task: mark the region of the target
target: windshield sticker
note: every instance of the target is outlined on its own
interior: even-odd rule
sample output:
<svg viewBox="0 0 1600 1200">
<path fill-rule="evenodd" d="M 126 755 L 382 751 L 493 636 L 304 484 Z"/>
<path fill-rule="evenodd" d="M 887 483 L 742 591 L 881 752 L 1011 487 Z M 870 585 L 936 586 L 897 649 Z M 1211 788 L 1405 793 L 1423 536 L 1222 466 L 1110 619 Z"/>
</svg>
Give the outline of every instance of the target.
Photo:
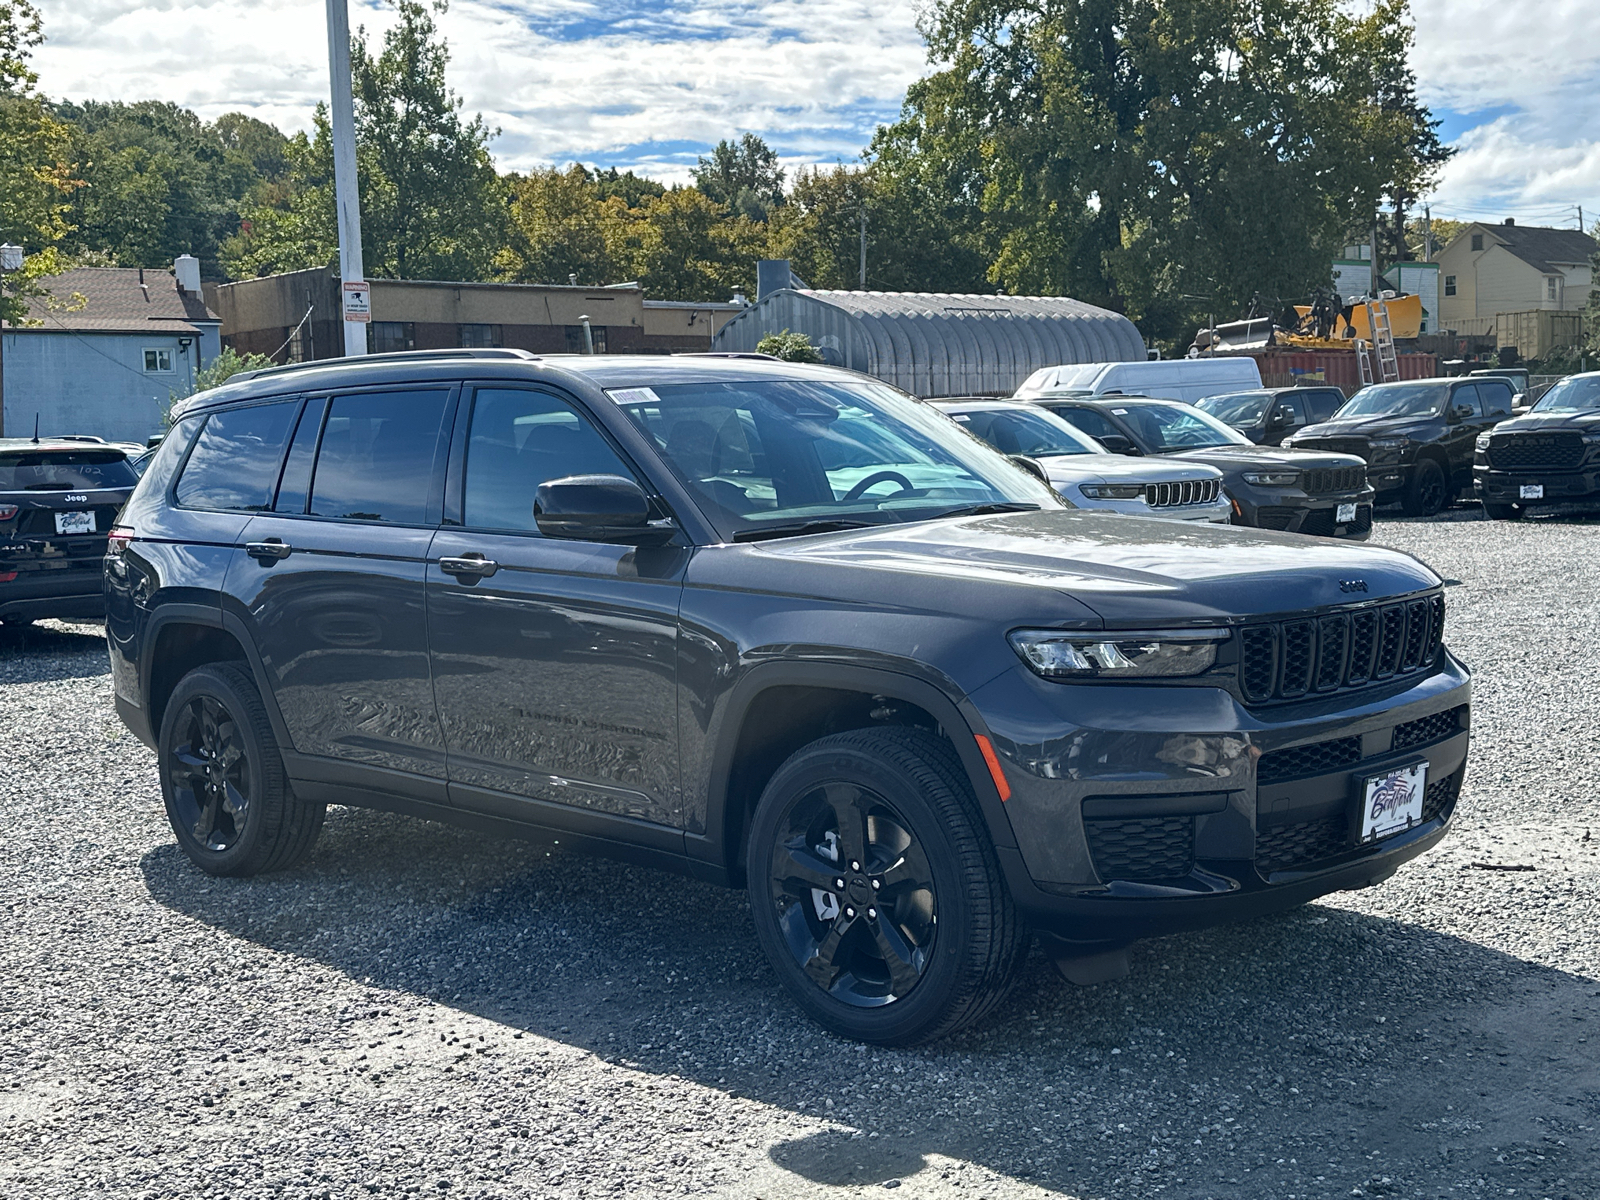
<svg viewBox="0 0 1600 1200">
<path fill-rule="evenodd" d="M 612 401 L 620 406 L 638 404 L 660 404 L 660 398 L 651 387 L 635 387 L 633 388 L 607 389 L 606 394 Z"/>
<path fill-rule="evenodd" d="M 965 414 L 953 414 L 952 419 L 959 423 L 966 423 L 970 422 L 970 416 Z"/>
<path fill-rule="evenodd" d="M 1122 408 L 1118 408 L 1110 410 L 1117 415 L 1127 415 L 1129 410 Z"/>
</svg>

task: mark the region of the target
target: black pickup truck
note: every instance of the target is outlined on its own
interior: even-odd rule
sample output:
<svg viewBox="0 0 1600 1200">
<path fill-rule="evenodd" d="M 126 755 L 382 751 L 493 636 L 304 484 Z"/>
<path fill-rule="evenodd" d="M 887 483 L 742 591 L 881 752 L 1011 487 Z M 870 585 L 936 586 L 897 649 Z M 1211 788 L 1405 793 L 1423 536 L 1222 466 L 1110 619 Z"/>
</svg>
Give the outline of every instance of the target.
<svg viewBox="0 0 1600 1200">
<path fill-rule="evenodd" d="M 1493 519 L 1516 519 L 1531 506 L 1575 502 L 1600 502 L 1600 371 L 1567 377 L 1545 394 L 1528 414 L 1501 423 L 1476 439 L 1473 470 L 1475 487 L 1487 516 Z"/>
</svg>

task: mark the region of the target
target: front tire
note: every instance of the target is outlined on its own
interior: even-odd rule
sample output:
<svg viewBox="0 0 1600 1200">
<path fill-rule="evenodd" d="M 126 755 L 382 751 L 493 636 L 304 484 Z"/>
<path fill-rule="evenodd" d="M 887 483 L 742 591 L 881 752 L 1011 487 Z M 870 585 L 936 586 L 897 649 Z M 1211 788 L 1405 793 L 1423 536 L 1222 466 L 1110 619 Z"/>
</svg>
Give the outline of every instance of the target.
<svg viewBox="0 0 1600 1200">
<path fill-rule="evenodd" d="M 1448 488 L 1444 472 L 1438 463 L 1431 459 L 1422 459 L 1416 463 L 1402 498 L 1402 507 L 1405 515 L 1411 517 L 1423 516 L 1430 517 L 1441 511 L 1448 498 Z"/>
<path fill-rule="evenodd" d="M 923 730 L 895 728 L 852 731 L 821 739 L 797 751 L 771 778 L 753 817 L 748 854 L 749 893 L 758 940 L 791 997 L 819 1024 L 847 1038 L 884 1045 L 909 1045 L 936 1039 L 984 1018 L 1007 993 L 1030 943 L 1005 883 L 966 775 L 949 742 Z"/>
<path fill-rule="evenodd" d="M 326 805 L 302 801 L 292 792 L 265 708 L 253 680 L 237 666 L 221 663 L 196 668 L 180 680 L 165 707 L 158 744 L 158 762 L 167 815 L 180 847 L 200 869 L 218 876 L 247 876 L 291 867 L 307 856 L 321 829 Z"/>
</svg>

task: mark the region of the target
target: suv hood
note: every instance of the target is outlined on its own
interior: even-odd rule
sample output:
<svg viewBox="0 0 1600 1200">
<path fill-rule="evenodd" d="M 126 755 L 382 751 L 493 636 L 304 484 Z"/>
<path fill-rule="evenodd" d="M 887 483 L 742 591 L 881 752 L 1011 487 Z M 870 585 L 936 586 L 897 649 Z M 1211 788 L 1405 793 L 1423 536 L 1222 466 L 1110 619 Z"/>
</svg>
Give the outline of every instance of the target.
<svg viewBox="0 0 1600 1200">
<path fill-rule="evenodd" d="M 1600 432 L 1600 410 L 1590 410 L 1585 412 L 1546 413 L 1529 413 L 1498 423 L 1494 428 L 1494 434 L 1540 432 L 1575 432 L 1592 435 Z"/>
<path fill-rule="evenodd" d="M 1381 416 L 1377 417 L 1361 417 L 1331 421 L 1309 426 L 1291 435 L 1298 445 L 1303 439 L 1321 437 L 1346 437 L 1350 436 L 1373 437 L 1420 434 L 1424 437 L 1430 436 L 1425 432 L 1438 424 L 1442 418 L 1406 416 Z"/>
<path fill-rule="evenodd" d="M 1162 457 L 1202 462 L 1214 465 L 1225 471 L 1278 466 L 1298 469 L 1321 468 L 1336 468 L 1365 465 L 1364 460 L 1354 455 L 1311 449 L 1286 449 L 1281 447 L 1253 445 L 1228 445 L 1176 452 Z"/>
<path fill-rule="evenodd" d="M 1040 456 L 1038 460 L 1053 484 L 1072 484 L 1121 483 L 1140 484 L 1207 480 L 1220 477 L 1220 472 L 1201 463 L 1160 459 L 1138 458 L 1114 454 Z"/>
<path fill-rule="evenodd" d="M 1211 623 L 1235 618 L 1285 613 L 1413 593 L 1440 585 L 1440 577 L 1408 555 L 1359 543 L 1328 541 L 1241 527 L 1187 524 L 1154 518 L 1056 510 L 943 520 L 710 548 L 697 554 L 688 582 L 799 595 L 858 614 L 840 619 L 867 620 L 871 612 L 924 612 L 932 622 L 959 616 L 1011 627 L 1043 622 L 1095 627 L 1193 621 Z"/>
</svg>

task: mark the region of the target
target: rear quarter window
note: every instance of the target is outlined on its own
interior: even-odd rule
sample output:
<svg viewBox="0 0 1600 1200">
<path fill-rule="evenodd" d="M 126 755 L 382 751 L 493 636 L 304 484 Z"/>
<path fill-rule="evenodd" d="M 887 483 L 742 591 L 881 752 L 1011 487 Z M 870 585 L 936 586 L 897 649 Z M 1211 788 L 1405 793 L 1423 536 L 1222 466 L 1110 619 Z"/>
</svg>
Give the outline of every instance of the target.
<svg viewBox="0 0 1600 1200">
<path fill-rule="evenodd" d="M 179 506 L 211 510 L 257 512 L 270 510 L 285 446 L 300 406 L 298 399 L 220 411 L 209 415 L 179 476 L 174 495 Z"/>
</svg>

